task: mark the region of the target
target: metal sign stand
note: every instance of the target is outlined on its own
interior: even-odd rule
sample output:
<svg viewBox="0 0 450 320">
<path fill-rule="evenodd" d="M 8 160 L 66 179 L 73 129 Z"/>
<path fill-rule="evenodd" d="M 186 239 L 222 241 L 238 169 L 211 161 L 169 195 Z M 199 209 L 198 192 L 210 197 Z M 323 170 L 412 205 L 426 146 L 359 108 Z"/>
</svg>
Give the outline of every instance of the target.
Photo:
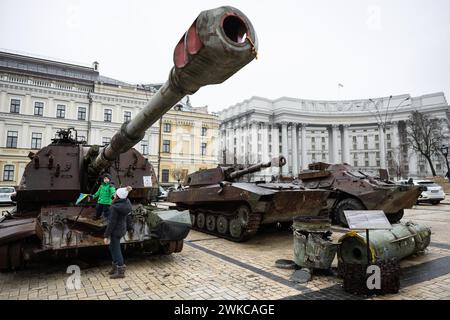
<svg viewBox="0 0 450 320">
<path fill-rule="evenodd" d="M 368 265 L 372 264 L 371 263 L 371 259 L 370 246 L 369 233 L 369 229 L 366 229 L 366 241 L 367 251 L 367 255 Z"/>
<path fill-rule="evenodd" d="M 344 210 L 344 215 L 345 215 L 350 229 L 355 230 L 366 230 L 366 238 L 367 260 L 369 266 L 373 262 L 371 257 L 370 244 L 369 230 L 392 229 L 392 227 L 382 210 Z"/>
</svg>

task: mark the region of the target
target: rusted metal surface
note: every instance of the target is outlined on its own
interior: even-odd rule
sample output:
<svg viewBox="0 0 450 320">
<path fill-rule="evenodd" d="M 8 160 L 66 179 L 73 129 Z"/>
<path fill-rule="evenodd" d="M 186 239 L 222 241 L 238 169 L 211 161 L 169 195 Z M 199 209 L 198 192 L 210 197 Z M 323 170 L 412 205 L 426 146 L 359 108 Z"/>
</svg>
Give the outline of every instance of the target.
<svg viewBox="0 0 450 320">
<path fill-rule="evenodd" d="M 93 246 L 103 246 L 103 235 L 107 225 L 107 220 L 94 220 L 95 214 L 95 208 L 91 207 L 83 208 L 76 207 L 50 206 L 42 209 L 40 216 L 40 224 L 43 229 L 43 238 L 41 246 L 41 250 L 49 250 L 72 249 Z M 121 239 L 121 243 L 127 244 L 140 243 L 148 241 L 159 241 L 152 232 L 157 228 L 159 223 L 168 220 L 167 215 L 169 211 L 160 212 L 154 210 L 148 209 L 141 205 L 134 205 L 127 228 L 127 234 Z M 175 217 L 184 213 L 174 212 Z M 189 215 L 186 211 L 185 216 Z"/>
<path fill-rule="evenodd" d="M 41 240 L 33 243 L 35 251 L 58 251 L 103 245 L 103 231 L 106 224 L 92 219 L 95 203 L 89 203 L 85 209 L 73 206 L 80 193 L 93 194 L 98 188 L 103 174 L 108 172 L 115 187 L 132 186 L 133 190 L 128 196 L 134 205 L 131 226 L 133 230 L 122 239 L 126 244 L 135 243 L 145 246 L 149 242 L 156 243 L 165 253 L 178 252 L 183 248 L 180 242 L 187 235 L 185 222 L 175 221 L 186 217 L 190 221 L 188 213 L 176 212 L 172 218 L 156 213 L 148 208 L 142 209 L 138 204 L 149 205 L 152 198 L 157 195 L 158 185 L 153 168 L 147 159 L 132 147 L 144 137 L 146 130 L 176 104 L 183 96 L 194 93 L 202 86 L 221 83 L 238 71 L 256 57 L 257 39 L 255 31 L 251 23 L 243 13 L 232 7 L 222 7 L 201 12 L 176 46 L 174 54 L 174 66 L 171 70 L 167 81 L 137 116 L 124 123 L 106 147 L 88 146 L 78 141 L 76 129 L 59 130 L 57 138 L 53 139 L 51 144 L 34 153 L 29 153 L 30 161 L 26 167 L 14 200 L 18 202 L 15 218 L 36 218 L 37 222 L 6 226 L 4 221 L 0 223 L 5 228 L 0 228 L 0 241 L 7 244 L 6 255 L 18 252 L 16 247 L 8 247 L 18 239 L 21 241 L 35 235 Z M 18 263 L 17 259 L 9 257 L 6 264 L 10 267 Z"/>
<path fill-rule="evenodd" d="M 26 219 L 27 221 L 23 223 L 20 223 L 20 220 L 16 221 L 8 226 L 2 226 L 0 229 L 0 246 L 8 243 L 27 238 L 36 235 L 36 219 Z M 3 225 L 4 223 L 0 224 Z"/>
<path fill-rule="evenodd" d="M 294 260 L 297 265 L 303 268 L 324 269 L 329 269 L 336 254 L 337 249 L 337 245 L 331 241 L 331 224 L 329 219 L 327 216 L 323 217 L 307 216 L 305 217 L 299 216 L 294 218 L 293 228 L 294 244 Z"/>
<path fill-rule="evenodd" d="M 405 185 L 400 185 L 389 181 L 385 171 L 381 172 L 382 177 L 375 177 L 364 174 L 360 172 L 355 172 L 350 165 L 344 164 L 329 164 L 321 162 L 308 165 L 308 169 L 301 172 L 298 177 L 302 182 L 305 187 L 314 189 L 318 188 L 331 190 L 335 192 L 336 199 L 333 209 L 333 218 L 336 222 L 346 225 L 345 217 L 343 215 L 343 210 L 360 210 L 364 209 L 373 210 L 383 210 L 392 223 L 400 220 L 403 215 L 403 210 L 407 208 L 411 208 L 415 203 L 421 192 L 420 187 Z"/>
<path fill-rule="evenodd" d="M 189 209 L 191 213 L 191 219 L 195 229 L 235 241 L 244 241 L 257 232 L 260 224 L 269 224 L 279 222 L 291 222 L 293 217 L 297 215 L 323 215 L 328 216 L 328 211 L 332 204 L 329 200 L 331 191 L 323 190 L 307 190 L 301 184 L 293 183 L 270 183 L 260 182 L 254 183 L 240 182 L 239 179 L 246 174 L 252 173 L 272 165 L 282 166 L 286 164 L 285 157 L 274 158 L 271 162 L 257 164 L 246 168 L 220 167 L 213 169 L 200 171 L 190 174 L 186 180 L 187 184 L 184 188 L 170 192 L 167 201 L 175 203 L 179 210 Z"/>
</svg>

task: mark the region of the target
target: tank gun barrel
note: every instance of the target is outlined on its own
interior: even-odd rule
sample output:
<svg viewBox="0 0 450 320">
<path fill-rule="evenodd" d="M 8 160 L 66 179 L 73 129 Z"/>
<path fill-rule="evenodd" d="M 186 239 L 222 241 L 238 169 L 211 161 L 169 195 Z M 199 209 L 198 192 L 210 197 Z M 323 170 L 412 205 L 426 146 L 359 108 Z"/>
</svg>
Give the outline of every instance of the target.
<svg viewBox="0 0 450 320">
<path fill-rule="evenodd" d="M 124 123 L 118 132 L 113 136 L 109 145 L 105 147 L 93 162 L 91 166 L 94 172 L 99 172 L 107 167 L 122 153 L 130 149 L 144 137 L 146 130 L 186 95 L 194 94 L 202 86 L 222 83 L 255 58 L 257 50 L 257 37 L 254 29 L 249 19 L 238 9 L 229 6 L 225 6 L 201 12 L 197 18 L 182 37 L 176 46 L 173 55 L 174 65 L 171 70 L 167 81 L 140 112 L 130 121 Z"/>
<path fill-rule="evenodd" d="M 230 173 L 228 177 L 231 180 L 233 180 L 241 177 L 247 174 L 257 172 L 265 168 L 272 167 L 281 167 L 285 165 L 286 164 L 286 160 L 284 156 L 280 156 L 272 159 L 271 161 L 263 163 L 259 163 L 251 166 L 247 168 Z"/>
</svg>

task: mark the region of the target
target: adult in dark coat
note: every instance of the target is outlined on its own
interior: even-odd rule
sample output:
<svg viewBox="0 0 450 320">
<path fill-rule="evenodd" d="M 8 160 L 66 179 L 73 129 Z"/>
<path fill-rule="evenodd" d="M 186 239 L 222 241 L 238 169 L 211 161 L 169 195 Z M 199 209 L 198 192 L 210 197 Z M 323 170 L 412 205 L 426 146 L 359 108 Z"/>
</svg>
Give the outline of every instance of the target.
<svg viewBox="0 0 450 320">
<path fill-rule="evenodd" d="M 105 244 L 109 245 L 109 249 L 112 257 L 112 269 L 109 273 L 112 279 L 121 278 L 125 278 L 125 268 L 126 268 L 121 250 L 120 239 L 126 234 L 127 228 L 127 216 L 132 210 L 132 206 L 130 200 L 127 198 L 128 194 L 132 189 L 131 187 L 117 189 L 114 201 L 110 208 L 110 215 L 104 237 Z"/>
</svg>

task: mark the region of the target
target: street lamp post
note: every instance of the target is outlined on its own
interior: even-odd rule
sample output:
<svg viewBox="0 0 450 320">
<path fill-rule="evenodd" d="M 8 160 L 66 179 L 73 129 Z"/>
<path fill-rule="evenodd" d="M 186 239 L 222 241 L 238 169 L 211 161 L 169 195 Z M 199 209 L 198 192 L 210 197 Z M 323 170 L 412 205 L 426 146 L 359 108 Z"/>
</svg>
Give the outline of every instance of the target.
<svg viewBox="0 0 450 320">
<path fill-rule="evenodd" d="M 446 177 L 450 182 L 450 166 L 448 158 L 449 148 L 449 147 L 445 145 L 442 145 L 441 149 L 440 147 L 441 152 L 443 155 L 446 161 L 447 170 Z"/>
</svg>

